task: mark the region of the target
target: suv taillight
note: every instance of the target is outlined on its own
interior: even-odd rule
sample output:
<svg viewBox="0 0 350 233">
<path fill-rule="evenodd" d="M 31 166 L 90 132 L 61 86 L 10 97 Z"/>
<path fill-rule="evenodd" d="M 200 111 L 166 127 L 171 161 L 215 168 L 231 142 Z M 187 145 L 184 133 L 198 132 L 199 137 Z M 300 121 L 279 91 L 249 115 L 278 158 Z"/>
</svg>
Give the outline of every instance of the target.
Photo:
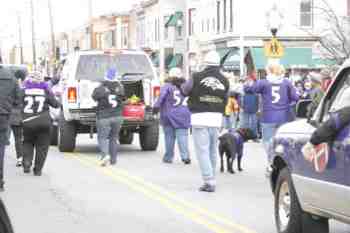
<svg viewBox="0 0 350 233">
<path fill-rule="evenodd" d="M 160 86 L 154 86 L 153 89 L 153 96 L 154 98 L 158 98 L 160 95 Z"/>
<path fill-rule="evenodd" d="M 68 102 L 71 103 L 76 103 L 77 101 L 77 91 L 76 87 L 69 87 L 68 90 Z"/>
</svg>

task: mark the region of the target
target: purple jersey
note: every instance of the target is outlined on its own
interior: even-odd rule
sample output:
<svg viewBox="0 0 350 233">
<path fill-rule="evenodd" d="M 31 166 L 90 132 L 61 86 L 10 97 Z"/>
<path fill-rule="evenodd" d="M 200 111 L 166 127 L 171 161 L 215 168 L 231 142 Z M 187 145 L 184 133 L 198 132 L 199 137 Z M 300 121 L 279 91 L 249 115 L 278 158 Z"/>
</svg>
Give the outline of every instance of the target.
<svg viewBox="0 0 350 233">
<path fill-rule="evenodd" d="M 187 106 L 187 98 L 182 95 L 180 91 L 176 86 L 169 83 L 166 83 L 161 89 L 160 96 L 155 105 L 155 107 L 160 108 L 160 116 L 162 125 L 169 125 L 175 128 L 191 128 L 191 114 Z"/>
<path fill-rule="evenodd" d="M 273 77 L 275 78 L 272 81 L 268 80 L 259 80 L 252 85 L 246 85 L 244 88 L 245 92 L 250 93 L 256 93 L 261 94 L 262 98 L 262 123 L 277 123 L 279 124 L 288 122 L 290 111 L 290 105 L 294 102 L 298 101 L 299 97 L 296 92 L 296 89 L 292 86 L 291 82 L 284 78 Z"/>
</svg>

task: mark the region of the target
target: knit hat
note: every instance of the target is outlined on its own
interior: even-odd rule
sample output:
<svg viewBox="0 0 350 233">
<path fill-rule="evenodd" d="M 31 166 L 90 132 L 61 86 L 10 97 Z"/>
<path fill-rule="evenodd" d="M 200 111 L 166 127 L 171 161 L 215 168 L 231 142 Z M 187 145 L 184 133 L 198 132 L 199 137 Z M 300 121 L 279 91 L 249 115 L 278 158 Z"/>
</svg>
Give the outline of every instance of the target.
<svg viewBox="0 0 350 233">
<path fill-rule="evenodd" d="M 114 68 L 109 68 L 106 73 L 104 79 L 105 81 L 114 82 L 118 81 L 117 78 L 117 70 Z"/>
<path fill-rule="evenodd" d="M 37 71 L 34 71 L 29 74 L 30 79 L 34 82 L 42 82 L 44 81 L 44 77 L 41 72 Z"/>
</svg>

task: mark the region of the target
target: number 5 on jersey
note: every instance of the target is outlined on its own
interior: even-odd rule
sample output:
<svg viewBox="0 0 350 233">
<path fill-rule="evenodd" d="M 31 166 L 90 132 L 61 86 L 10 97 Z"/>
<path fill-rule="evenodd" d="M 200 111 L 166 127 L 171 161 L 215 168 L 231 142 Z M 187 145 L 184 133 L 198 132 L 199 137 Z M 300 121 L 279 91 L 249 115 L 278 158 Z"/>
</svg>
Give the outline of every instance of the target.
<svg viewBox="0 0 350 233">
<path fill-rule="evenodd" d="M 109 104 L 114 108 L 116 108 L 118 105 L 118 103 L 116 95 L 109 95 Z"/>
<path fill-rule="evenodd" d="M 280 91 L 280 86 L 272 86 L 272 104 L 274 104 L 278 103 L 281 98 Z"/>
</svg>

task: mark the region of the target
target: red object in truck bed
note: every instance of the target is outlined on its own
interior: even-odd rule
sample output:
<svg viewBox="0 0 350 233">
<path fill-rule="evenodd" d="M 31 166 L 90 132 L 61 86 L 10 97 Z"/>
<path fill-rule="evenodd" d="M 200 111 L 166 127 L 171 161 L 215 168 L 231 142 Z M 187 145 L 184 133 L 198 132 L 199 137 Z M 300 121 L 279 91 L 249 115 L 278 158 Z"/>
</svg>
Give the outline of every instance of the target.
<svg viewBox="0 0 350 233">
<path fill-rule="evenodd" d="M 125 105 L 123 109 L 122 115 L 125 120 L 136 121 L 143 121 L 145 116 L 145 105 L 143 104 L 137 104 L 133 105 L 131 104 L 127 104 L 129 105 Z"/>
</svg>

